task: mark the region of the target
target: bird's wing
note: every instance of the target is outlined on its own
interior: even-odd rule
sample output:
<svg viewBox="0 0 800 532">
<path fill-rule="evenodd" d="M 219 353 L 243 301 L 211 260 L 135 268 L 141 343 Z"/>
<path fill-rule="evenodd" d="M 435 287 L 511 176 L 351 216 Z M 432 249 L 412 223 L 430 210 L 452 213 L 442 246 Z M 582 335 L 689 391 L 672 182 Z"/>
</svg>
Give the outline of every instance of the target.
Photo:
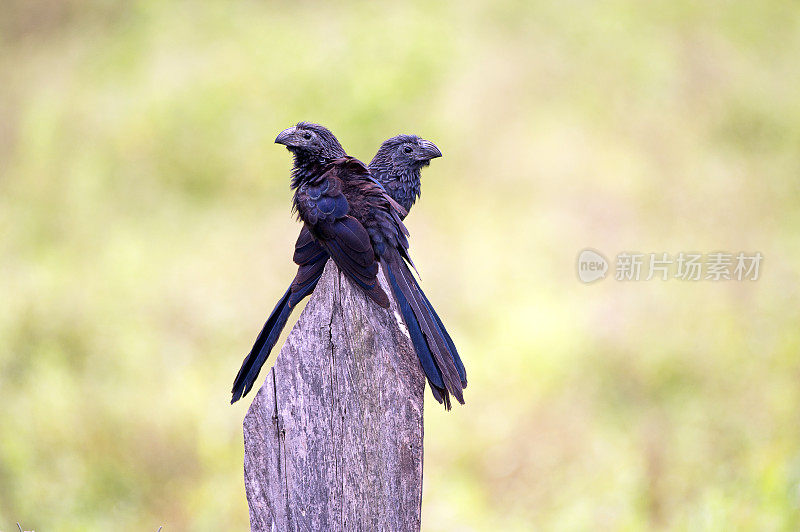
<svg viewBox="0 0 800 532">
<path fill-rule="evenodd" d="M 295 246 L 294 261 L 298 266 L 298 270 L 290 288 L 291 294 L 289 300 L 290 305 L 294 306 L 305 297 L 312 292 L 323 272 L 329 256 L 327 252 L 313 237 L 307 225 L 304 224 Z"/>
<path fill-rule="evenodd" d="M 387 189 L 384 183 L 383 183 L 374 175 L 370 171 L 369 180 L 378 186 L 385 195 L 387 200 L 391 206 L 397 213 L 401 219 L 406 217 L 408 215 L 408 211 L 394 199 L 393 195 Z"/>
<path fill-rule="evenodd" d="M 307 225 L 304 224 L 296 242 L 293 260 L 298 266 L 302 266 L 319 259 L 321 255 L 326 253 L 325 251 L 314 238 Z"/>
<path fill-rule="evenodd" d="M 366 170 L 360 162 L 355 166 L 349 159 L 332 166 L 314 185 L 304 185 L 298 192 L 298 210 L 321 247 L 332 257 L 341 271 L 365 290 L 370 297 L 383 307 L 388 307 L 388 299 L 378 283 L 377 278 L 378 267 L 368 232 L 361 223 L 349 214 L 350 206 L 343 192 L 342 182 L 339 176 L 341 172 Z M 307 242 L 302 242 L 302 232 L 296 250 L 295 258 L 305 259 L 311 248 Z"/>
</svg>

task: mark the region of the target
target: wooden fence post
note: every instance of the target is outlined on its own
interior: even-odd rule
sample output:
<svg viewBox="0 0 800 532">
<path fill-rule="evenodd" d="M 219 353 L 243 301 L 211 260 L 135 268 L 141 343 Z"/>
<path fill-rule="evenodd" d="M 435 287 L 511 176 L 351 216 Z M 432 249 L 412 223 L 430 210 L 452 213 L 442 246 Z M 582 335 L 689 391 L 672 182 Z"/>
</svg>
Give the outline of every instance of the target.
<svg viewBox="0 0 800 532">
<path fill-rule="evenodd" d="M 394 301 L 388 311 L 374 304 L 329 261 L 318 285 L 248 411 L 244 421 L 245 461 L 245 484 L 250 511 L 251 531 L 419 531 L 422 490 L 424 376 Z M 391 292 L 381 271 L 380 280 L 391 300 Z"/>
</svg>

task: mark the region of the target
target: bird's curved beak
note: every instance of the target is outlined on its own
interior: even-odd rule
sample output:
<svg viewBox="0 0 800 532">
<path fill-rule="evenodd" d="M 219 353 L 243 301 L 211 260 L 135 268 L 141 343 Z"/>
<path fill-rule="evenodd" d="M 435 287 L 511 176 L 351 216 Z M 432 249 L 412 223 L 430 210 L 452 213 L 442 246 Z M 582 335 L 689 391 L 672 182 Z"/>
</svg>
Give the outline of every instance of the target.
<svg viewBox="0 0 800 532">
<path fill-rule="evenodd" d="M 422 160 L 428 160 L 440 157 L 442 157 L 442 153 L 435 144 L 427 140 L 422 139 L 419 143 L 421 148 L 420 153 Z"/>
<path fill-rule="evenodd" d="M 293 137 L 296 130 L 296 126 L 292 126 L 285 129 L 279 133 L 275 140 L 275 143 L 282 144 L 287 146 L 291 146 L 290 142 Z"/>
</svg>

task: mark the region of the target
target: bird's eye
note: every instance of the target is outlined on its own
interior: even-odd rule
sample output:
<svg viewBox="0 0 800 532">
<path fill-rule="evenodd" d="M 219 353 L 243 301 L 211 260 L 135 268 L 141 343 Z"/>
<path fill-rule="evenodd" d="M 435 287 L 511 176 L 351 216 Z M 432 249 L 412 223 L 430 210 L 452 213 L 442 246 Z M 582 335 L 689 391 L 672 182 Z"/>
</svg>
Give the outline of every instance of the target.
<svg viewBox="0 0 800 532">
<path fill-rule="evenodd" d="M 306 140 L 310 140 L 312 137 L 311 133 L 310 132 L 306 132 L 303 134 L 303 138 Z"/>
<path fill-rule="evenodd" d="M 410 153 L 412 152 L 412 148 L 409 146 L 405 146 L 403 151 L 406 153 Z"/>
</svg>

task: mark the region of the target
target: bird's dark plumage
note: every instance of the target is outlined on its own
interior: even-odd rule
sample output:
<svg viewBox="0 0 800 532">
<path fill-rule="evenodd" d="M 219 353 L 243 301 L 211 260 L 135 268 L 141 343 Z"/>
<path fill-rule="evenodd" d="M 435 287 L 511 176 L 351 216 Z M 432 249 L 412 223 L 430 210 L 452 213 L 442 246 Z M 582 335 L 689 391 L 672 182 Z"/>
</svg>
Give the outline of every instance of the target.
<svg viewBox="0 0 800 532">
<path fill-rule="evenodd" d="M 384 141 L 368 170 L 359 160 L 344 155 L 344 150 L 330 131 L 315 124 L 301 123 L 282 132 L 276 140 L 293 152 L 295 161 L 291 184 L 295 192 L 293 207 L 304 224 L 296 245 L 294 258 L 299 267 L 295 280 L 272 312 L 236 378 L 232 403 L 250 390 L 295 305 L 314 290 L 329 256 L 333 258 L 342 272 L 365 291 L 370 298 L 385 309 L 389 304 L 387 296 L 377 281 L 378 261 L 383 265 L 417 353 L 436 399 L 450 409 L 450 393 L 463 403 L 462 390 L 467 383 L 465 371 L 452 340 L 409 269 L 407 230 L 401 221 L 418 196 L 420 169 L 441 154 L 434 144 L 415 136 L 403 135 Z M 397 197 L 387 193 L 384 182 L 397 193 Z"/>
<path fill-rule="evenodd" d="M 318 175 L 306 178 L 295 188 L 294 207 L 316 241 L 336 263 L 340 270 L 364 290 L 366 294 L 382 307 L 388 308 L 389 304 L 388 298 L 379 284 L 377 278 L 378 267 L 369 232 L 354 216 L 364 217 L 363 202 L 353 202 L 360 199 L 358 190 L 345 196 L 345 188 L 350 185 L 350 181 L 344 181 L 343 177 L 350 173 L 369 175 L 367 168 L 358 159 L 344 157 L 333 161 Z"/>
</svg>

